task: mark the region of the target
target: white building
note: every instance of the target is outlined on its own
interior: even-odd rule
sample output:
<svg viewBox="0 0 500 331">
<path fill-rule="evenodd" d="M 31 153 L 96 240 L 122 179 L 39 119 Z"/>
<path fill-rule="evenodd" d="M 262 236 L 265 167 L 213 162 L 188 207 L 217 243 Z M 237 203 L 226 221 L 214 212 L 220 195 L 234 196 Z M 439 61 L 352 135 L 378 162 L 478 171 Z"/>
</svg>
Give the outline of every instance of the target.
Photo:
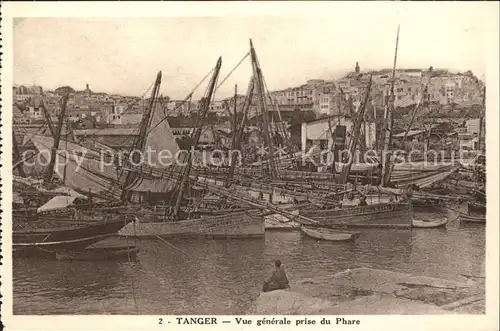
<svg viewBox="0 0 500 331">
<path fill-rule="evenodd" d="M 208 111 L 212 113 L 216 113 L 217 115 L 221 115 L 225 113 L 227 111 L 225 105 L 223 101 L 212 101 L 212 103 L 211 103 Z"/>
<path fill-rule="evenodd" d="M 117 125 L 131 125 L 138 124 L 142 121 L 143 114 L 135 108 L 133 109 L 128 109 L 129 106 L 126 104 L 115 104 L 112 108 L 111 113 L 107 115 L 107 123 Z"/>
<path fill-rule="evenodd" d="M 279 106 L 286 106 L 287 108 L 300 109 L 303 111 L 312 110 L 320 115 L 328 114 L 330 115 L 338 113 L 338 106 L 335 100 L 338 93 L 338 91 L 335 83 L 328 81 L 317 79 L 311 79 L 313 80 L 308 80 L 306 84 L 300 86 L 278 91 L 271 92 L 273 102 Z"/>
<path fill-rule="evenodd" d="M 346 126 L 346 147 L 350 142 L 350 136 L 352 133 L 354 124 L 352 120 L 343 116 L 331 116 L 331 117 L 319 119 L 312 121 L 302 123 L 301 130 L 301 147 L 303 152 L 307 152 L 308 149 L 313 146 L 317 146 L 323 148 L 331 147 L 333 143 L 332 135 L 330 129 L 334 130 L 336 126 Z M 376 141 L 376 124 L 373 122 L 362 122 L 361 131 L 364 135 L 365 139 L 365 145 L 369 148 L 375 147 Z"/>
<path fill-rule="evenodd" d="M 478 118 L 476 119 L 471 119 L 466 121 L 465 124 L 467 132 L 467 133 L 474 134 L 479 134 L 480 128 L 480 119 Z M 482 136 L 486 135 L 485 134 L 485 132 L 486 126 L 484 118 L 483 119 L 483 124 L 482 131 L 483 129 Z"/>
<path fill-rule="evenodd" d="M 43 117 L 43 115 L 41 107 L 33 106 L 29 106 L 29 117 L 32 119 L 42 119 Z"/>
<path fill-rule="evenodd" d="M 460 150 L 474 150 L 478 148 L 478 144 L 479 140 L 477 135 L 469 133 L 459 133 L 458 138 L 459 136 L 459 140 Z"/>
<path fill-rule="evenodd" d="M 318 114 L 325 115 L 332 115 L 335 108 L 335 100 L 333 95 L 328 94 L 324 94 L 319 98 L 318 113 Z"/>
<path fill-rule="evenodd" d="M 169 116 L 178 116 L 179 114 L 186 115 L 184 116 L 189 115 L 192 111 L 196 110 L 196 105 L 190 102 L 191 101 L 177 100 L 169 100 L 166 106 L 167 110 Z"/>
</svg>

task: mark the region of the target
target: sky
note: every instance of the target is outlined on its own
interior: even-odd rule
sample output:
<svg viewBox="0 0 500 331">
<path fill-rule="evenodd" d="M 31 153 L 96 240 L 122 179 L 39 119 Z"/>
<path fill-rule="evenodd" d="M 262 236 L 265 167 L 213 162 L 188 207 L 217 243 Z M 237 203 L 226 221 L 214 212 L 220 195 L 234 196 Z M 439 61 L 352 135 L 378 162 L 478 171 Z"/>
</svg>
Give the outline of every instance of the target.
<svg viewBox="0 0 500 331">
<path fill-rule="evenodd" d="M 397 68 L 446 68 L 457 71 L 472 70 L 480 79 L 485 73 L 484 54 L 487 30 L 480 17 L 480 11 L 461 10 L 438 6 L 435 10 L 416 11 L 404 13 L 388 11 L 385 15 L 356 15 L 352 14 L 315 17 L 308 16 L 284 17 L 267 16 L 257 17 L 231 17 L 101 18 L 24 18 L 14 20 L 14 83 L 25 85 L 38 84 L 49 90 L 66 84 L 80 91 L 88 83 L 93 91 L 127 95 L 142 96 L 153 83 L 158 71 L 163 71 L 161 94 L 181 100 L 211 71 L 220 55 L 223 61 L 219 81 L 220 83 L 249 50 L 249 38 L 252 38 L 269 91 L 302 85 L 310 78 L 335 79 L 352 70 L 358 60 L 362 70 L 386 68 L 392 67 L 397 27 L 400 23 L 400 35 Z M 251 74 L 251 64 L 248 57 L 217 91 L 215 99 L 231 96 L 237 83 L 240 94 L 245 93 Z M 194 98 L 199 98 L 205 90 L 208 80 L 197 91 Z"/>
</svg>

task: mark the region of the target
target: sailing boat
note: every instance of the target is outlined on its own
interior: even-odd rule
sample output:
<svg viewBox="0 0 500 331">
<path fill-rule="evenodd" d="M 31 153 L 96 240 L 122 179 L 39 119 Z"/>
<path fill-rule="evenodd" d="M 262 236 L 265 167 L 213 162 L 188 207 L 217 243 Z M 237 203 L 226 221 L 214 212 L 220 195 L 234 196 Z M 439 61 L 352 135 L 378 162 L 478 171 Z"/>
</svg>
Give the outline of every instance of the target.
<svg viewBox="0 0 500 331">
<path fill-rule="evenodd" d="M 37 209 L 37 215 L 21 215 L 13 211 L 13 250 L 14 256 L 37 256 L 54 257 L 59 252 L 68 250 L 79 251 L 114 234 L 128 223 L 134 220 L 130 217 L 120 218 L 105 216 L 100 219 L 76 217 L 57 212 L 62 210 L 77 199 L 83 196 L 74 191 L 64 187 L 54 190 L 47 190 L 31 186 L 32 180 L 17 178 L 17 185 L 21 183 L 30 188 L 33 195 L 38 196 L 53 197 L 46 204 Z M 51 149 L 55 151 L 59 149 L 62 126 L 68 95 L 65 96 L 55 138 L 52 142 Z M 47 177 L 50 181 L 54 169 L 61 170 L 54 166 L 61 154 L 51 153 Z M 37 217 L 48 209 L 57 213 L 49 213 L 43 217 Z M 64 179 L 66 171 L 57 173 Z"/>
<path fill-rule="evenodd" d="M 185 189 L 192 165 L 191 155 L 188 156 L 188 166 L 183 168 L 176 165 L 168 167 L 158 167 L 159 151 L 167 150 L 173 155 L 177 155 L 180 150 L 174 138 L 165 115 L 157 108 L 158 94 L 161 78 L 161 71 L 157 76 L 148 109 L 144 113 L 139 129 L 139 133 L 129 154 L 129 158 L 121 157 L 114 159 L 106 158 L 114 152 L 110 147 L 96 142 L 91 148 L 61 139 L 57 149 L 53 151 L 54 138 L 37 135 L 30 138 L 41 154 L 54 155 L 55 165 L 65 165 L 66 169 L 60 166 L 54 166 L 54 174 L 61 179 L 65 175 L 65 184 L 83 194 L 90 194 L 111 203 L 121 202 L 121 208 L 101 208 L 98 212 L 135 216 L 139 210 L 143 215 L 135 223 L 126 225 L 118 234 L 145 237 L 193 236 L 232 237 L 245 237 L 260 236 L 264 234 L 263 221 L 259 213 L 248 209 L 195 219 L 187 219 L 180 202 L 185 202 Z M 176 219 L 172 218 L 168 210 L 160 206 L 148 207 L 143 202 L 150 202 L 152 197 L 161 199 L 172 206 L 177 191 L 177 201 L 175 208 Z M 132 166 L 131 161 L 136 151 L 143 152 L 148 148 L 150 165 Z M 210 85 L 210 91 L 205 103 L 208 109 L 222 61 L 218 60 Z M 165 171 L 174 176 L 168 178 L 151 176 L 151 173 L 158 170 Z M 80 210 L 83 213 L 94 213 L 96 208 Z M 203 117 L 199 122 L 199 129 L 203 124 Z"/>
<path fill-rule="evenodd" d="M 56 220 L 51 223 L 52 227 L 45 227 L 49 221 L 45 220 L 38 224 L 34 224 L 39 228 L 34 229 L 13 231 L 13 252 L 14 256 L 30 256 L 54 257 L 58 252 L 69 251 L 81 251 L 93 244 L 103 240 L 117 233 L 117 231 L 128 223 L 134 220 L 130 218 L 118 218 L 100 221 L 89 221 L 69 219 L 70 220 Z"/>
<path fill-rule="evenodd" d="M 187 164 L 182 167 L 175 165 L 166 170 L 173 176 L 169 178 L 155 177 L 150 174 L 150 178 L 145 178 L 146 173 L 136 173 L 132 184 L 125 187 L 125 191 L 143 192 L 147 190 L 149 195 L 153 191 L 168 195 L 170 208 L 163 211 L 164 215 L 148 208 L 143 209 L 145 215 L 140 217 L 140 221 L 129 225 L 120 230 L 119 234 L 125 236 L 148 237 L 184 237 L 188 236 L 219 237 L 260 237 L 264 235 L 263 219 L 258 211 L 245 209 L 233 212 L 214 214 L 199 218 L 189 219 L 185 207 L 183 212 L 181 206 L 186 200 L 186 188 L 197 189 L 189 183 L 193 165 L 193 156 L 190 152 L 183 161 Z M 165 118 L 157 114 L 152 116 L 151 125 L 152 130 L 148 134 L 144 146 L 157 147 L 159 151 L 167 149 L 176 153 L 180 151 L 172 136 L 171 131 Z M 219 57 L 209 85 L 206 97 L 202 99 L 202 108 L 199 115 L 198 124 L 192 135 L 194 147 L 198 143 L 206 114 L 209 108 L 222 62 Z M 155 131 L 159 123 L 163 123 L 164 128 Z M 166 140 L 169 145 L 165 147 Z"/>
</svg>

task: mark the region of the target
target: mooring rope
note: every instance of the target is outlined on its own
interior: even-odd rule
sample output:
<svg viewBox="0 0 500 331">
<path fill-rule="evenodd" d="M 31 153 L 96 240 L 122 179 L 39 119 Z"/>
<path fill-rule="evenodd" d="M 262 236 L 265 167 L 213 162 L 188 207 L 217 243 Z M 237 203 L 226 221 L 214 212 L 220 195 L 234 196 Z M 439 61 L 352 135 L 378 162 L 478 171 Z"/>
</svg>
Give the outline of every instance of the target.
<svg viewBox="0 0 500 331">
<path fill-rule="evenodd" d="M 187 255 L 188 255 L 190 254 L 185 251 L 168 242 L 162 238 L 160 236 L 156 235 L 157 238 L 168 245 L 177 250 Z"/>
</svg>

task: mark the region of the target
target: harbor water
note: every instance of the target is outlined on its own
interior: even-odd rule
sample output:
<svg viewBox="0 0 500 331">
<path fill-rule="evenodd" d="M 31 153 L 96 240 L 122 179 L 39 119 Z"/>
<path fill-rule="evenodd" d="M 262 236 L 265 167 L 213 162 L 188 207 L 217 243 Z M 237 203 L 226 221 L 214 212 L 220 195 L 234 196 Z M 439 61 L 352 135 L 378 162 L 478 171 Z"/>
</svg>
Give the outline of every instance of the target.
<svg viewBox="0 0 500 331">
<path fill-rule="evenodd" d="M 485 225 L 462 225 L 449 211 L 447 228 L 437 229 L 365 229 L 355 243 L 341 243 L 318 241 L 302 236 L 296 232 L 266 232 L 265 238 L 216 240 L 203 239 L 136 240 L 140 251 L 136 261 L 60 261 L 19 258 L 14 259 L 14 314 L 244 314 L 259 295 L 263 281 L 271 275 L 273 260 L 280 259 L 285 264 L 291 286 L 300 281 L 314 279 L 316 283 L 346 269 L 365 267 L 405 272 L 413 274 L 465 281 L 462 275 L 485 276 Z M 134 244 L 134 239 L 114 238 L 112 240 Z"/>
</svg>

